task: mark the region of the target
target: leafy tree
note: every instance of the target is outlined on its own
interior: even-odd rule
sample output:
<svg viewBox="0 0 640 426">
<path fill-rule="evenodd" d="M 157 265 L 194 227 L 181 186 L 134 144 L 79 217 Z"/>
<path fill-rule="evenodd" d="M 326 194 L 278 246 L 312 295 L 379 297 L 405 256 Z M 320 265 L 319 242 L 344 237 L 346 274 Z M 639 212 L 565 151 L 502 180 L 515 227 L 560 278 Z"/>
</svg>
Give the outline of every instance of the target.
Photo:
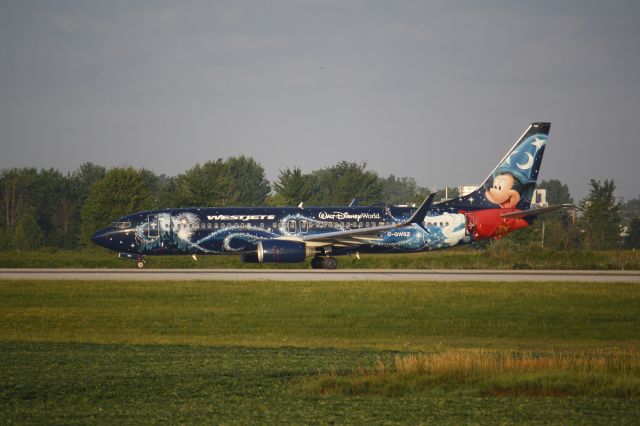
<svg viewBox="0 0 640 426">
<path fill-rule="evenodd" d="M 58 169 L 41 169 L 37 175 L 37 180 L 30 195 L 29 204 L 35 208 L 37 220 L 44 234 L 44 245 L 48 246 L 63 247 L 65 236 L 68 236 L 70 229 L 69 223 L 65 223 L 64 218 L 65 213 L 71 213 L 64 210 L 70 205 L 67 202 L 71 200 L 69 176 L 65 176 Z"/>
<path fill-rule="evenodd" d="M 52 169 L 16 168 L 3 171 L 2 176 L 2 199 L 3 221 L 6 233 L 12 234 L 16 228 L 18 219 L 27 208 L 33 208 L 37 222 L 44 236 L 43 244 L 51 246 L 63 246 L 64 235 L 69 231 L 69 221 L 65 221 L 65 214 L 70 214 L 72 192 L 69 184 L 70 176 L 65 176 L 58 170 Z"/>
<path fill-rule="evenodd" d="M 228 170 L 221 158 L 215 161 L 208 161 L 202 165 L 197 164 L 186 172 L 177 176 L 174 183 L 170 183 L 175 189 L 176 193 L 172 204 L 177 207 L 202 206 L 222 206 L 229 205 L 230 201 L 234 201 L 234 196 L 230 193 L 229 189 L 232 183 L 232 179 L 228 174 Z"/>
<path fill-rule="evenodd" d="M 0 225 L 0 250 L 6 250 L 12 248 L 13 241 L 13 235 L 12 235 L 5 229 L 3 225 Z"/>
<path fill-rule="evenodd" d="M 573 220 L 567 211 L 562 209 L 544 215 L 539 218 L 535 227 L 531 227 L 536 230 L 536 236 L 541 243 L 546 247 L 556 249 L 568 249 L 571 245 L 571 235 L 575 233 Z M 548 181 L 544 180 L 536 186 L 541 189 L 546 189 L 546 200 L 549 205 L 573 204 L 573 199 L 570 194 L 568 186 L 557 179 L 552 179 Z M 544 229 L 544 235 L 542 234 Z"/>
<path fill-rule="evenodd" d="M 13 246 L 18 250 L 33 250 L 41 247 L 43 243 L 44 234 L 37 221 L 35 208 L 29 207 L 22 213 L 17 223 L 13 236 Z"/>
<path fill-rule="evenodd" d="M 181 195 L 179 192 L 179 182 L 178 177 L 166 177 L 162 179 L 159 191 L 157 195 L 157 203 L 158 207 L 167 208 L 174 208 L 182 206 L 181 201 Z"/>
<path fill-rule="evenodd" d="M 614 248 L 618 243 L 620 231 L 620 224 L 619 205 L 616 200 L 614 195 L 616 187 L 613 180 L 606 180 L 603 182 L 592 180 L 590 182 L 591 189 L 586 198 L 579 202 L 579 208 L 582 213 L 580 223 L 583 233 L 583 244 L 585 248 L 592 249 L 607 249 Z"/>
<path fill-rule="evenodd" d="M 459 196 L 459 189 L 456 187 L 446 187 L 446 189 L 442 189 L 437 191 L 435 196 L 434 199 L 436 201 L 447 198 L 452 199 L 450 198 L 455 198 Z"/>
<path fill-rule="evenodd" d="M 640 197 L 633 199 L 629 200 L 620 206 L 621 210 L 620 209 L 621 218 L 624 223 L 629 224 L 631 220 L 635 218 L 640 217 Z"/>
<path fill-rule="evenodd" d="M 390 176 L 383 180 L 383 201 L 393 204 L 408 204 L 423 201 L 429 191 L 426 189 L 418 186 L 414 178 L 410 177 L 397 177 L 392 174 Z"/>
<path fill-rule="evenodd" d="M 84 242 L 88 242 L 93 232 L 107 225 L 119 216 L 151 208 L 153 202 L 150 196 L 150 192 L 145 183 L 144 172 L 129 167 L 127 168 L 115 168 L 108 171 L 104 178 L 97 182 L 92 188 L 82 208 L 81 214 L 82 220 L 82 238 Z"/>
<path fill-rule="evenodd" d="M 81 233 L 81 210 L 94 185 L 105 177 L 107 171 L 105 167 L 89 162 L 85 162 L 73 172 L 67 175 L 63 184 L 64 188 L 62 192 L 55 203 L 56 207 L 56 213 L 54 217 L 54 223 L 58 228 L 61 247 L 70 248 L 76 247 Z"/>
<path fill-rule="evenodd" d="M 630 221 L 628 228 L 628 234 L 625 239 L 624 243 L 624 247 L 630 249 L 640 249 L 640 218 L 636 217 Z"/>
<path fill-rule="evenodd" d="M 241 206 L 251 206 L 264 205 L 265 201 L 271 190 L 269 182 L 266 177 L 264 169 L 251 157 L 242 156 L 238 157 L 231 157 L 226 162 L 227 174 L 230 180 L 231 196 L 230 204 Z"/>
<path fill-rule="evenodd" d="M 85 162 L 70 176 L 74 186 L 73 191 L 75 197 L 77 197 L 80 204 L 84 203 L 94 185 L 105 177 L 107 173 L 107 169 L 105 167 L 89 162 Z"/>
<path fill-rule="evenodd" d="M 364 203 L 371 203 L 381 201 L 383 197 L 383 184 L 376 172 L 370 170 L 366 170 L 366 163 L 359 164 L 350 162 L 342 161 L 336 165 L 313 172 L 312 174 L 317 180 L 318 191 L 320 196 L 318 201 L 324 204 L 341 205 L 349 204 L 355 197 Z"/>
<path fill-rule="evenodd" d="M 541 222 L 534 222 L 532 225 L 514 232 L 507 237 L 506 237 L 515 247 L 526 248 L 538 248 L 541 246 L 542 234 L 541 232 L 542 224 Z"/>
<path fill-rule="evenodd" d="M 548 181 L 544 180 L 539 183 L 537 187 L 541 189 L 546 189 L 547 193 L 546 195 L 547 201 L 549 205 L 573 204 L 573 200 L 570 194 L 568 186 L 555 179 L 552 179 Z"/>
<path fill-rule="evenodd" d="M 301 202 L 305 202 L 309 206 L 317 203 L 317 188 L 315 178 L 310 174 L 304 174 L 300 168 L 296 167 L 292 169 L 281 170 L 279 174 L 278 179 L 273 185 L 275 191 L 277 196 L 275 203 L 288 206 L 293 205 L 297 205 Z"/>
<path fill-rule="evenodd" d="M 15 228 L 24 208 L 30 205 L 32 195 L 37 191 L 38 173 L 36 168 L 12 168 L 14 169 L 3 170 L 1 174 L 2 213 L 2 218 L 5 230 L 12 234 Z"/>
</svg>

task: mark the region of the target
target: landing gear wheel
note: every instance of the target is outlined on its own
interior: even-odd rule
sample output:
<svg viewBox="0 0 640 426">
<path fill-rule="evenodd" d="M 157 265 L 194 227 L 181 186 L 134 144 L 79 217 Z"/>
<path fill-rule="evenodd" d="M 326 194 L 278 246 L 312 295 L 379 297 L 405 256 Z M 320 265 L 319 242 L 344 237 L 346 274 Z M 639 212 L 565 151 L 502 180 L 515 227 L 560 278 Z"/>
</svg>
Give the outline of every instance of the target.
<svg viewBox="0 0 640 426">
<path fill-rule="evenodd" d="M 145 265 L 145 262 L 142 260 L 138 260 L 137 263 L 137 268 L 139 269 L 143 269 Z"/>
<path fill-rule="evenodd" d="M 333 257 L 327 257 L 323 259 L 322 265 L 325 269 L 329 270 L 332 270 L 336 269 L 337 265 L 337 260 Z"/>
<path fill-rule="evenodd" d="M 314 257 L 311 262 L 311 265 L 312 269 L 319 269 L 323 268 L 323 262 L 324 258 L 320 257 Z"/>
</svg>

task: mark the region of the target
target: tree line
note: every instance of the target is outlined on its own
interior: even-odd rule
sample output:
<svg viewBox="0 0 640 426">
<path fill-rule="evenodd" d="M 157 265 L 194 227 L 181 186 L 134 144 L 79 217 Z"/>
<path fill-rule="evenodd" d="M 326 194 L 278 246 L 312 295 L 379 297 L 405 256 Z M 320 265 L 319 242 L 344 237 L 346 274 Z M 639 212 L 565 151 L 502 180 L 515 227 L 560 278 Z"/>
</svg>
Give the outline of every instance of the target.
<svg viewBox="0 0 640 426">
<path fill-rule="evenodd" d="M 0 172 L 1 219 L 0 224 L 0 249 L 28 250 L 46 247 L 71 249 L 86 246 L 92 233 L 122 215 L 141 210 L 195 206 L 294 206 L 302 202 L 308 205 L 348 205 L 355 197 L 361 205 L 382 202 L 402 204 L 421 202 L 430 192 L 427 188 L 419 186 L 413 178 L 393 176 L 382 177 L 363 163 L 343 162 L 307 173 L 296 167 L 281 170 L 275 182 L 269 182 L 263 168 L 251 157 L 241 156 L 204 162 L 176 176 L 159 175 L 149 170 L 130 167 L 115 167 L 110 169 L 91 163 L 85 163 L 76 170 L 65 174 L 56 169 L 38 169 L 31 167 L 5 169 Z M 521 245 L 541 244 L 556 249 L 582 248 L 591 249 L 605 249 L 623 246 L 631 248 L 640 247 L 640 201 L 635 199 L 623 204 L 617 203 L 614 196 L 615 182 L 606 180 L 604 182 L 592 181 L 589 195 L 578 203 L 578 215 L 571 211 L 552 214 L 544 218 L 544 230 L 540 224 L 515 234 L 514 243 Z M 556 180 L 541 181 L 539 187 L 546 188 L 548 204 L 574 203 L 567 186 Z M 456 187 L 438 191 L 435 199 L 458 196 Z"/>
</svg>

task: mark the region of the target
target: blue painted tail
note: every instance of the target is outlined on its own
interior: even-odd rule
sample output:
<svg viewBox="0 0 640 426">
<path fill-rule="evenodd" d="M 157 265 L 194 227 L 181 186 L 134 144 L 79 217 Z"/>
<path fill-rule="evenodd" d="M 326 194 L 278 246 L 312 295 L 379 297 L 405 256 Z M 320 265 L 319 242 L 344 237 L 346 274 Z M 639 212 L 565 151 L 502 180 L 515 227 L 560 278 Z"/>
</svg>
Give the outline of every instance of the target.
<svg viewBox="0 0 640 426">
<path fill-rule="evenodd" d="M 470 210 L 489 208 L 516 208 L 522 210 L 529 209 L 531 202 L 550 129 L 550 123 L 542 122 L 533 122 L 502 159 L 477 190 L 465 196 L 443 202 L 437 206 L 442 207 L 450 207 L 455 209 Z"/>
</svg>

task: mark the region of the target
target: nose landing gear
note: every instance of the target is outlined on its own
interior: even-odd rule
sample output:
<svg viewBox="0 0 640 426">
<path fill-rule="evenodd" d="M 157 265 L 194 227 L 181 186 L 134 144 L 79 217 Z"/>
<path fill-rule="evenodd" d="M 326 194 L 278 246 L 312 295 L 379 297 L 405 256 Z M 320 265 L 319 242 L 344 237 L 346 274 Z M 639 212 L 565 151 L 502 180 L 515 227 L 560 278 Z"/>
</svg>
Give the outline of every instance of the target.
<svg viewBox="0 0 640 426">
<path fill-rule="evenodd" d="M 136 265 L 138 269 L 143 269 L 145 265 L 145 261 L 143 257 L 141 256 L 140 255 L 137 259 L 137 261 Z"/>
<path fill-rule="evenodd" d="M 120 258 L 129 259 L 135 259 L 136 261 L 136 265 L 138 269 L 143 269 L 145 265 L 146 260 L 145 262 L 144 256 L 139 254 L 125 253 L 119 253 L 118 257 Z"/>
</svg>

